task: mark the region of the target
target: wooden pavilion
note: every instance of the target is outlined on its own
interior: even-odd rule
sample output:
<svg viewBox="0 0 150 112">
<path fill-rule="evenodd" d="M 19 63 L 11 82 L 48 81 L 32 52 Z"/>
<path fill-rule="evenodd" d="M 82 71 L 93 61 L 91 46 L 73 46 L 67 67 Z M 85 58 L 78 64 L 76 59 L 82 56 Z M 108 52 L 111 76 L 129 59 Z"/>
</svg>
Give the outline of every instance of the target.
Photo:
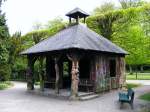
<svg viewBox="0 0 150 112">
<path fill-rule="evenodd" d="M 55 88 L 57 94 L 59 93 L 59 89 L 64 88 L 70 88 L 71 98 L 77 98 L 78 94 L 78 91 L 85 91 L 100 92 L 109 90 L 120 87 L 124 84 L 125 80 L 125 61 L 124 59 L 127 52 L 113 43 L 107 39 L 91 30 L 85 25 L 79 23 L 79 18 L 84 18 L 84 24 L 86 19 L 89 15 L 85 12 L 78 8 L 76 8 L 65 15 L 69 17 L 70 25 L 66 28 L 59 32 L 53 36 L 46 39 L 42 41 L 28 49 L 22 52 L 23 55 L 27 55 L 28 59 L 27 85 L 28 90 L 34 90 L 34 64 L 37 59 L 41 57 L 46 59 L 46 70 L 45 75 L 43 79 L 45 89 L 46 88 Z M 76 23 L 72 25 L 72 19 L 76 19 Z M 64 73 L 64 69 L 66 69 L 65 71 Z"/>
</svg>

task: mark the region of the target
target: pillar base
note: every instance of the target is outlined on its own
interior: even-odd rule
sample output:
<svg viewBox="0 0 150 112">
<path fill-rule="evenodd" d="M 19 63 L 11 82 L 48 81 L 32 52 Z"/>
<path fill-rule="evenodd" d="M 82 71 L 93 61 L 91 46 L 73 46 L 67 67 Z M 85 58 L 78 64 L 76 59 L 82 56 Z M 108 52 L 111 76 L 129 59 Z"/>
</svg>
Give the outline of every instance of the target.
<svg viewBox="0 0 150 112">
<path fill-rule="evenodd" d="M 27 90 L 34 90 L 34 85 L 29 82 L 27 82 Z"/>
<path fill-rule="evenodd" d="M 74 96 L 70 96 L 69 100 L 71 100 L 75 101 L 79 100 L 79 97 L 77 96 L 72 95 Z"/>
</svg>

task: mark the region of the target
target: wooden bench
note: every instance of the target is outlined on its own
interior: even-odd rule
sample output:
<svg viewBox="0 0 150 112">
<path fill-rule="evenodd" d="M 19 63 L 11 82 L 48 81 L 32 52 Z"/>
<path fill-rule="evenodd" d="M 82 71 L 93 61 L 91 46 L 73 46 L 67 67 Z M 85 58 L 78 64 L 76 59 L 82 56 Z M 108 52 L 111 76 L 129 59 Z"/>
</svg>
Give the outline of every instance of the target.
<svg viewBox="0 0 150 112">
<path fill-rule="evenodd" d="M 94 82 L 88 79 L 81 79 L 79 82 L 79 86 L 81 87 L 85 87 L 86 91 L 88 92 L 93 91 L 94 83 Z"/>
<path fill-rule="evenodd" d="M 121 107 L 123 104 L 124 103 L 129 103 L 132 109 L 133 109 L 133 105 L 134 95 L 134 91 L 132 89 L 128 89 L 127 93 L 119 93 L 119 102 L 121 102 Z"/>
</svg>

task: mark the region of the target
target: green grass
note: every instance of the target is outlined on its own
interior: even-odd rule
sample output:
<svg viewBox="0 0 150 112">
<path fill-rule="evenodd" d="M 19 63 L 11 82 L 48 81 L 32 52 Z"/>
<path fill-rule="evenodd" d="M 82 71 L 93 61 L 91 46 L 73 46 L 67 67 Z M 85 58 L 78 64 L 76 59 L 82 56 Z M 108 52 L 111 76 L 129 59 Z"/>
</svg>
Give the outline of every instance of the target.
<svg viewBox="0 0 150 112">
<path fill-rule="evenodd" d="M 12 87 L 14 85 L 12 83 L 8 81 L 3 81 L 5 82 L 0 82 L 0 90 L 3 90 L 7 88 Z"/>
<path fill-rule="evenodd" d="M 140 84 L 128 83 L 127 82 L 127 86 L 126 84 L 127 88 L 135 88 L 141 86 Z"/>
<path fill-rule="evenodd" d="M 40 85 L 40 82 L 35 82 L 35 85 Z"/>
<path fill-rule="evenodd" d="M 148 101 L 150 101 L 150 92 L 148 93 L 146 93 L 140 96 L 140 99 Z"/>
<path fill-rule="evenodd" d="M 127 73 L 126 76 L 127 80 L 146 80 L 150 80 L 150 73 L 138 73 L 137 75 L 137 79 L 136 78 L 136 74 L 135 73 L 131 74 Z"/>
</svg>

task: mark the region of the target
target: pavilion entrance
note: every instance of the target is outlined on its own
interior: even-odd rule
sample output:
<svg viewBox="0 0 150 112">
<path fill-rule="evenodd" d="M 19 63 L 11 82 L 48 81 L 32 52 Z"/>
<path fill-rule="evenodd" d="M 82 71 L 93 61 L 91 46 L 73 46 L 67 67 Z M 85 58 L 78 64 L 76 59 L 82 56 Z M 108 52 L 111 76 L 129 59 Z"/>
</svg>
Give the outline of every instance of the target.
<svg viewBox="0 0 150 112">
<path fill-rule="evenodd" d="M 79 62 L 79 80 L 78 87 L 79 91 L 90 92 L 88 91 L 93 91 L 93 86 L 94 86 L 91 80 L 91 73 L 90 75 L 91 67 L 91 62 L 90 57 L 85 56 L 81 58 Z M 71 73 L 72 67 L 72 62 L 66 57 L 68 56 L 64 56 L 62 57 L 61 57 L 58 64 L 59 68 L 59 89 L 66 89 L 70 90 L 71 88 L 71 83 L 72 77 Z M 53 89 L 55 88 L 56 76 L 55 64 L 54 60 L 50 59 L 52 58 L 47 57 L 46 66 L 46 73 L 45 84 L 45 88 L 53 88 Z"/>
</svg>

